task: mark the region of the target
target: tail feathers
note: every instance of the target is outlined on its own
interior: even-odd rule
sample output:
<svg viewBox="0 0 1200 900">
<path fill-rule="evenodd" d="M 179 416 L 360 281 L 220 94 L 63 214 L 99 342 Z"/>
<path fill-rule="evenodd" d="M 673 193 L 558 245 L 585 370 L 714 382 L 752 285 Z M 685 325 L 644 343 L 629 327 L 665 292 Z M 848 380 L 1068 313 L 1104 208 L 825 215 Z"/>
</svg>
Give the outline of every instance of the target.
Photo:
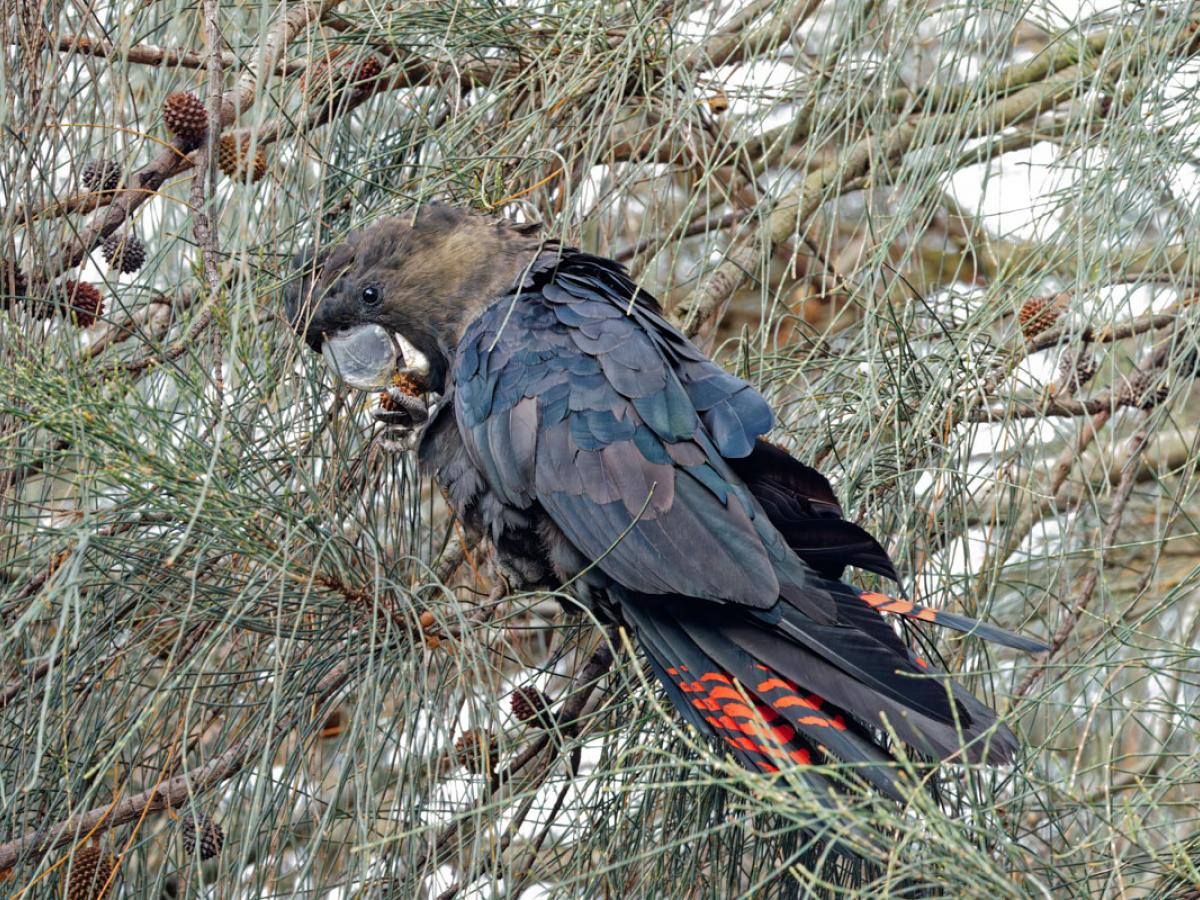
<svg viewBox="0 0 1200 900">
<path fill-rule="evenodd" d="M 749 770 L 770 771 L 782 765 L 836 760 L 856 765 L 859 776 L 891 798 L 901 794 L 884 733 L 888 731 L 921 754 L 934 758 L 998 764 L 1012 761 L 1018 744 L 989 708 L 949 682 L 929 677 L 928 665 L 907 651 L 880 646 L 878 673 L 892 671 L 889 691 L 878 690 L 874 679 L 866 683 L 833 661 L 792 639 L 788 631 L 762 623 L 748 610 L 679 599 L 627 597 L 622 606 L 671 701 L 696 729 L 720 739 Z M 930 697 L 940 695 L 943 715 L 931 716 L 914 707 L 909 691 Z"/>
<path fill-rule="evenodd" d="M 668 623 L 634 612 L 635 626 L 643 650 L 650 660 L 656 675 L 667 689 L 668 696 L 684 717 L 701 732 L 719 739 L 742 765 L 751 771 L 776 772 L 783 765 L 807 765 L 813 761 L 813 748 L 801 737 L 772 730 L 756 711 L 745 706 L 745 700 L 732 687 L 732 678 L 694 643 Z M 828 781 L 814 774 L 814 786 L 829 788 Z M 731 707 L 740 703 L 741 708 L 723 709 L 722 698 Z"/>
<path fill-rule="evenodd" d="M 812 688 L 809 682 L 794 679 L 749 653 L 742 645 L 726 639 L 699 620 L 690 620 L 685 624 L 676 621 L 675 626 L 684 632 L 711 658 L 715 658 L 737 682 L 742 691 L 754 698 L 760 713 L 768 723 L 784 722 L 810 746 L 818 750 L 814 760 L 844 762 L 854 767 L 854 773 L 892 799 L 901 799 L 893 757 L 877 744 L 868 730 L 829 701 L 825 693 Z M 710 708 L 731 697 L 727 689 L 712 691 L 704 701 Z"/>
<path fill-rule="evenodd" d="M 909 619 L 926 622 L 945 627 L 1028 653 L 1039 653 L 1048 651 L 1049 647 L 1038 641 L 962 615 L 920 606 L 903 599 L 895 598 L 881 593 L 865 591 L 855 591 L 860 599 L 877 611 L 893 613 Z"/>
<path fill-rule="evenodd" d="M 925 755 L 939 759 L 964 758 L 969 762 L 999 764 L 1011 762 L 1018 745 L 1006 728 L 1001 734 L 993 730 L 998 722 L 993 711 L 950 682 L 929 677 L 928 665 L 906 651 L 904 657 L 890 656 L 880 661 L 903 673 L 894 676 L 897 683 L 895 690 L 885 694 L 852 676 L 834 662 L 748 622 L 738 622 L 722 627 L 722 633 L 764 663 L 795 681 L 817 691 L 830 702 L 872 727 L 892 731 L 902 741 Z M 903 696 L 903 685 L 940 691 L 951 716 L 930 717 L 915 709 Z M 919 674 L 911 675 L 895 663 L 904 659 L 912 661 L 911 670 Z"/>
<path fill-rule="evenodd" d="M 859 629 L 842 625 L 817 625 L 791 607 L 786 607 L 776 625 L 777 631 L 790 638 L 792 656 L 798 658 L 804 655 L 798 652 L 801 648 L 834 666 L 844 680 L 856 682 L 880 697 L 933 721 L 948 725 L 959 719 L 970 718 L 965 710 L 956 707 L 943 687 L 924 676 L 923 670 L 909 660 L 907 654 L 899 654 Z M 777 642 L 780 635 L 758 630 L 759 644 Z"/>
<path fill-rule="evenodd" d="M 827 702 L 823 697 L 754 658 L 739 645 L 721 639 L 694 618 L 682 623 L 663 609 L 627 604 L 626 608 L 654 672 L 685 719 L 702 732 L 721 740 L 745 768 L 762 772 L 834 761 L 851 764 L 853 774 L 889 797 L 902 800 L 894 759 L 875 743 L 869 731 Z M 803 775 L 824 796 L 833 788 L 829 779 L 811 770 Z"/>
</svg>

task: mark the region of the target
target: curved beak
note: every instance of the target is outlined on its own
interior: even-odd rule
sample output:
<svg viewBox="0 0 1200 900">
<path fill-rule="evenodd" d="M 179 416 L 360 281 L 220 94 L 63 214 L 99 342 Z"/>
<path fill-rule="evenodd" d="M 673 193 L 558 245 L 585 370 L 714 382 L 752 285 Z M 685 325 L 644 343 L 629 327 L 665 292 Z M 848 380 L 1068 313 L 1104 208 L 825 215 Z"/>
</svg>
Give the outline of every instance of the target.
<svg viewBox="0 0 1200 900">
<path fill-rule="evenodd" d="M 403 362 L 403 355 L 394 336 L 378 324 L 364 324 L 326 335 L 322 343 L 322 353 L 327 363 L 340 379 L 353 388 L 364 391 L 380 389 L 391 383 L 392 375 Z"/>
</svg>

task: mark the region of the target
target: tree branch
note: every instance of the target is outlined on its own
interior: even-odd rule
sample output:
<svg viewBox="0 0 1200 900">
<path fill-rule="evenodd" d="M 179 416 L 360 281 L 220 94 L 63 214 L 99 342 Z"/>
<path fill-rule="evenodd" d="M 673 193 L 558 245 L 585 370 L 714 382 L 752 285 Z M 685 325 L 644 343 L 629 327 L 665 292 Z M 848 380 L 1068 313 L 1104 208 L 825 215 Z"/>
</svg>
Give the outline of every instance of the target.
<svg viewBox="0 0 1200 900">
<path fill-rule="evenodd" d="M 1099 58 L 1088 59 L 1055 72 L 1044 80 L 985 106 L 968 120 L 954 112 L 943 112 L 922 116 L 896 126 L 881 136 L 867 135 L 839 155 L 837 159 L 807 176 L 798 187 L 780 198 L 762 226 L 747 239 L 729 249 L 726 259 L 715 268 L 681 314 L 685 333 L 692 337 L 720 316 L 731 296 L 758 270 L 778 242 L 797 235 L 814 212 L 827 201 L 845 191 L 845 184 L 877 170 L 898 163 L 913 146 L 927 147 L 932 144 L 963 141 L 996 132 L 1031 119 L 1090 87 L 1093 80 L 1136 69 L 1140 61 L 1153 54 L 1195 52 L 1196 36 L 1184 34 L 1168 46 L 1149 42 L 1101 68 Z"/>
<path fill-rule="evenodd" d="M 92 56 L 160 67 L 202 69 L 207 67 L 212 50 L 206 54 L 179 48 L 158 46 L 150 44 L 138 44 L 122 49 L 114 46 L 111 41 L 100 39 L 96 40 L 81 34 L 76 36 L 60 35 L 55 42 L 55 48 L 60 52 Z M 273 72 L 280 75 L 304 71 L 308 67 L 304 61 L 279 60 Z M 222 68 L 231 69 L 238 65 L 238 58 L 231 52 L 220 52 Z"/>
<path fill-rule="evenodd" d="M 203 766 L 173 778 L 151 789 L 72 817 L 50 828 L 29 833 L 0 846 L 0 871 L 69 843 L 80 835 L 108 830 L 138 820 L 148 813 L 182 805 L 194 795 L 237 775 L 261 751 L 261 741 L 247 740 L 224 752 Z M 320 682 L 307 709 L 319 709 L 344 687 L 350 678 L 350 672 L 340 667 L 335 669 Z M 286 714 L 267 735 L 267 740 L 279 735 L 295 726 L 296 714 Z"/>
</svg>

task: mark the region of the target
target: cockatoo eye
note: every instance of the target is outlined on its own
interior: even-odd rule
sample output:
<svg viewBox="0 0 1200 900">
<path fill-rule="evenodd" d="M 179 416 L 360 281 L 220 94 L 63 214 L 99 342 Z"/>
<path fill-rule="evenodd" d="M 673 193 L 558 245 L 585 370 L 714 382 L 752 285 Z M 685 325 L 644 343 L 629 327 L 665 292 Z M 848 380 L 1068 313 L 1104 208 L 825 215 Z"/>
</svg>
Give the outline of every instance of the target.
<svg viewBox="0 0 1200 900">
<path fill-rule="evenodd" d="M 377 286 L 369 285 L 362 290 L 362 299 L 365 304 L 372 306 L 378 304 L 381 298 L 381 292 Z"/>
</svg>

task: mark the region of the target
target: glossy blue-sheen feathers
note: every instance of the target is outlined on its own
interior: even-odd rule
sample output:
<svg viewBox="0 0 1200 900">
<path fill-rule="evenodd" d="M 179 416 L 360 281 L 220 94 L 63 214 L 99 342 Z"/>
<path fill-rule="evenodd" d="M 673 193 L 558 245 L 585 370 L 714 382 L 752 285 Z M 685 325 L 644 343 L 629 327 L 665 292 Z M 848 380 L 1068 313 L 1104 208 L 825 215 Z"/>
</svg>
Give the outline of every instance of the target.
<svg viewBox="0 0 1200 900">
<path fill-rule="evenodd" d="M 467 328 L 455 358 L 456 410 L 468 453 L 507 503 L 523 508 L 536 500 L 572 544 L 609 576 L 630 589 L 653 594 L 675 594 L 766 609 L 790 593 L 815 620 L 826 620 L 833 603 L 801 590 L 812 573 L 790 549 L 726 460 L 747 455 L 772 422 L 769 406 L 751 386 L 708 361 L 658 313 L 657 306 L 609 262 L 570 253 L 528 276 L 519 294 L 501 297 Z"/>
</svg>

